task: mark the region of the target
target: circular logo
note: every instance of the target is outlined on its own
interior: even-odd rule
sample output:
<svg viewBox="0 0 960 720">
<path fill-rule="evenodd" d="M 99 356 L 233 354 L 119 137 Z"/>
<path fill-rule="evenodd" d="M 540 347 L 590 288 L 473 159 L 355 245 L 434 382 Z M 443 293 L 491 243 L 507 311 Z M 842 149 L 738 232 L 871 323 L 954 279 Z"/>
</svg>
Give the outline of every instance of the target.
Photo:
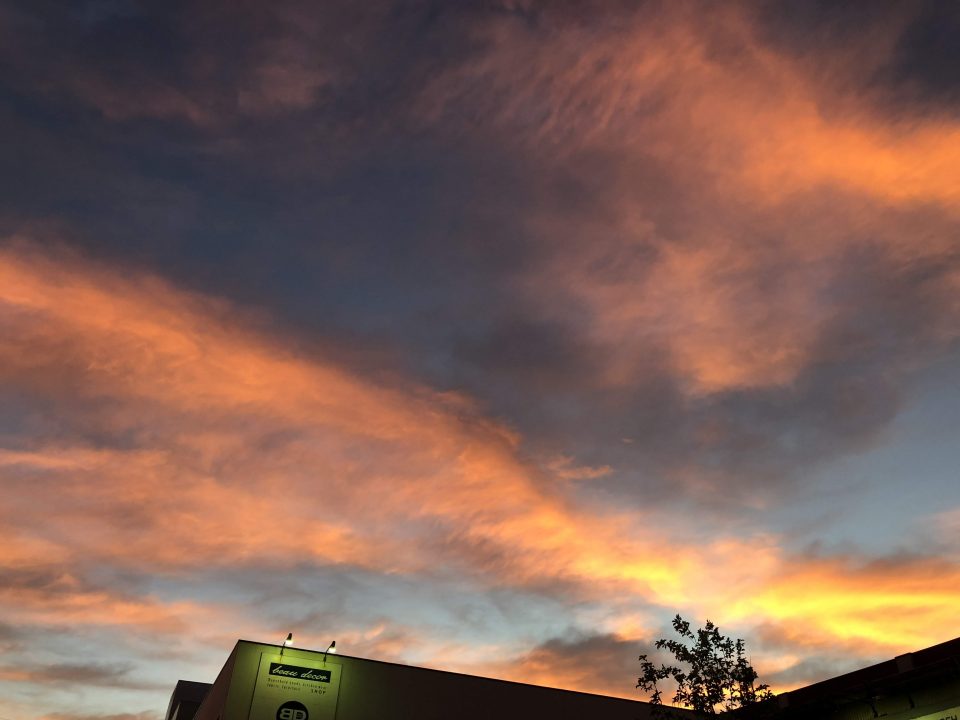
<svg viewBox="0 0 960 720">
<path fill-rule="evenodd" d="M 308 720 L 308 712 L 306 706 L 299 702 L 291 700 L 284 703 L 279 707 L 276 716 L 276 720 Z"/>
</svg>

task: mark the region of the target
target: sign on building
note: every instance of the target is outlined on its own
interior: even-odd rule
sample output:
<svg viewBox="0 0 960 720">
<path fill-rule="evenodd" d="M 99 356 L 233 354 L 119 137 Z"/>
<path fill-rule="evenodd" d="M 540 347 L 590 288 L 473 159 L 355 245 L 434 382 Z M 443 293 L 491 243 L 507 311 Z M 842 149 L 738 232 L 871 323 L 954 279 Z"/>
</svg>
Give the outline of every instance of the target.
<svg viewBox="0 0 960 720">
<path fill-rule="evenodd" d="M 339 690 L 341 666 L 331 661 L 318 661 L 286 657 L 272 653 L 262 653 L 248 720 L 335 720 Z"/>
</svg>

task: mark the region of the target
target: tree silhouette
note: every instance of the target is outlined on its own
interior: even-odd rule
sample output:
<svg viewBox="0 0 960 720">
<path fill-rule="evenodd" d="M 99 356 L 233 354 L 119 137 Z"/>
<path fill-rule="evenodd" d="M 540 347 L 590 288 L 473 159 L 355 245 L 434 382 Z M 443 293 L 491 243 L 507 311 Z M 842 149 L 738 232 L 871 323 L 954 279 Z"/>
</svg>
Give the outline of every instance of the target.
<svg viewBox="0 0 960 720">
<path fill-rule="evenodd" d="M 640 655 L 641 669 L 637 687 L 648 694 L 651 704 L 663 706 L 659 681 L 670 679 L 677 685 L 672 704 L 707 714 L 717 714 L 718 705 L 722 710 L 731 710 L 774 697 L 766 684 L 755 684 L 758 675 L 745 656 L 745 647 L 743 639 L 734 640 L 721 634 L 718 627 L 708 620 L 703 628 L 691 632 L 690 624 L 678 614 L 672 621 L 673 628 L 679 636 L 680 640 L 658 639 L 654 646 L 660 650 L 665 649 L 671 653 L 676 663 L 655 665 L 646 654 Z"/>
</svg>

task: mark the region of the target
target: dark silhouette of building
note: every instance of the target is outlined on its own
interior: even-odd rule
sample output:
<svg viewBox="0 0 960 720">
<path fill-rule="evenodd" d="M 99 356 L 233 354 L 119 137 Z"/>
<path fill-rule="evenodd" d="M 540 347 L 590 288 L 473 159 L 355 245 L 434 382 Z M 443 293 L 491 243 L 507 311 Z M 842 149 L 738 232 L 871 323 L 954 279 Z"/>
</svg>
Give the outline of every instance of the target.
<svg viewBox="0 0 960 720">
<path fill-rule="evenodd" d="M 178 681 L 165 720 L 467 720 L 548 718 L 552 720 L 648 720 L 656 709 L 648 703 L 307 650 L 239 640 L 213 684 Z M 734 720 L 960 720 L 960 638 L 786 693 L 763 703 L 726 714 Z M 671 709 L 673 718 L 696 718 L 694 712 Z"/>
<path fill-rule="evenodd" d="M 211 685 L 207 683 L 179 680 L 176 685 L 172 694 L 166 714 L 166 720 L 193 720 L 201 704 L 207 695 Z"/>
<path fill-rule="evenodd" d="M 893 659 L 782 694 L 768 702 L 735 712 L 736 720 L 763 720 L 770 717 L 779 720 L 872 720 L 879 717 L 888 720 L 960 720 L 960 637 L 925 649 L 898 656 Z"/>
</svg>

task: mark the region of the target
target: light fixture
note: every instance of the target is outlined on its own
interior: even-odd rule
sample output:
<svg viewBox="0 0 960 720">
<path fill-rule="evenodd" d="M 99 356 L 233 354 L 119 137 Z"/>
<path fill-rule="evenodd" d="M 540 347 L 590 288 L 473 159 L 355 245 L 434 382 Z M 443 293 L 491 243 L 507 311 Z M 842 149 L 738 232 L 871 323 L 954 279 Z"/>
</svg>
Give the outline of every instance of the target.
<svg viewBox="0 0 960 720">
<path fill-rule="evenodd" d="M 323 659 L 325 663 L 326 661 L 327 654 L 331 653 L 336 654 L 337 650 L 336 649 L 336 642 L 334 639 L 330 644 L 324 653 Z"/>
<path fill-rule="evenodd" d="M 288 646 L 293 646 L 293 634 L 291 631 L 283 642 L 281 647 L 280 656 L 282 657 L 284 649 Z"/>
</svg>

